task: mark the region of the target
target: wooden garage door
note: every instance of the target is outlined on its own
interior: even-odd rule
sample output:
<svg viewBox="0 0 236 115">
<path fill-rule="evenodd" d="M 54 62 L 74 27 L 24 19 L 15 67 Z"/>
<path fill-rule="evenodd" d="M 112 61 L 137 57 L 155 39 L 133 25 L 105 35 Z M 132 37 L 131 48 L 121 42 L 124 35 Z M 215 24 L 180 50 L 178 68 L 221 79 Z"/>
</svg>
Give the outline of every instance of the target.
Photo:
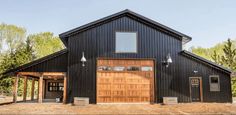
<svg viewBox="0 0 236 115">
<path fill-rule="evenodd" d="M 105 60 L 98 60 L 97 65 L 97 103 L 136 103 L 153 102 L 154 96 L 154 70 L 153 66 L 154 66 L 153 60 L 107 60 L 103 59 Z"/>
</svg>

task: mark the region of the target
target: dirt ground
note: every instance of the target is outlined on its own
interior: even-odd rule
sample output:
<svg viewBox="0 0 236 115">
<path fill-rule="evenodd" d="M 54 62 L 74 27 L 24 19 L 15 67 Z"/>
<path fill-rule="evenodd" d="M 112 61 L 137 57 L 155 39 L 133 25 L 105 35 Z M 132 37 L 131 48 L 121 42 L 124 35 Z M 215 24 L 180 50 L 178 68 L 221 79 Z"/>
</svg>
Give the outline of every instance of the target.
<svg viewBox="0 0 236 115">
<path fill-rule="evenodd" d="M 171 105 L 164 105 L 156 104 L 152 105 L 148 104 L 107 104 L 99 105 L 91 104 L 87 106 L 72 106 L 69 104 L 65 105 L 60 103 L 41 103 L 43 104 L 35 103 L 16 103 L 18 104 L 14 104 L 4 105 L 0 106 L 0 114 L 123 114 L 176 114 L 236 114 L 236 104 L 223 103 L 190 103 Z"/>
</svg>

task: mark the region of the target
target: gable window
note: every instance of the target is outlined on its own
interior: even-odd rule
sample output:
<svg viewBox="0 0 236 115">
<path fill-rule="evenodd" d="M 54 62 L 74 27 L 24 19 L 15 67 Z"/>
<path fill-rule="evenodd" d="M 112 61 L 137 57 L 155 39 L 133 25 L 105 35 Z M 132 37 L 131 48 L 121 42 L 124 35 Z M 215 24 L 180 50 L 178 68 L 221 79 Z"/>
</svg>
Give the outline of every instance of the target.
<svg viewBox="0 0 236 115">
<path fill-rule="evenodd" d="M 209 78 L 210 87 L 210 91 L 220 91 L 220 84 L 219 75 L 210 75 Z"/>
<path fill-rule="evenodd" d="M 115 40 L 116 38 L 115 43 L 116 41 L 115 47 L 116 45 L 115 49 L 116 53 L 137 53 L 137 33 L 135 32 L 116 32 L 116 36 Z"/>
</svg>

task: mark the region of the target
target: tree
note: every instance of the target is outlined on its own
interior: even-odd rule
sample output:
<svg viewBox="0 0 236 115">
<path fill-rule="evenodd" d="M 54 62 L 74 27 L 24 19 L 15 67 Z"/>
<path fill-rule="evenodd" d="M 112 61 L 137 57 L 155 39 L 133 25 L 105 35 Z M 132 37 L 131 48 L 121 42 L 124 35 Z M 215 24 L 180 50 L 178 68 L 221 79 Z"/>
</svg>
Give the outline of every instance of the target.
<svg viewBox="0 0 236 115">
<path fill-rule="evenodd" d="M 217 52 L 216 54 L 216 50 L 214 50 L 214 52 L 212 56 L 210 57 L 212 58 L 214 62 L 220 65 L 222 65 L 221 61 L 221 57 Z"/>
<path fill-rule="evenodd" d="M 62 43 L 59 38 L 60 37 L 53 36 L 53 33 L 49 32 L 44 32 L 42 33 L 36 34 L 32 34 L 28 36 L 28 38 L 30 41 L 32 47 L 37 58 L 40 58 L 55 52 L 60 50 L 64 48 L 63 44 Z"/>
<path fill-rule="evenodd" d="M 5 54 L 3 57 L 3 59 L 0 64 L 0 73 L 5 72 L 7 70 L 8 70 L 12 69 L 29 62 L 33 60 L 34 56 L 32 54 L 32 49 L 29 43 L 30 42 L 26 42 L 26 44 L 22 46 L 23 47 L 17 49 L 9 54 Z M 0 78 L 0 91 L 4 91 L 5 94 L 11 94 L 13 82 L 14 82 L 11 76 L 5 75 L 1 75 Z M 23 90 L 23 82 L 24 81 L 20 80 L 19 87 L 19 95 L 21 95 Z M 2 92 L 0 92 L 0 93 L 4 93 Z"/>
<path fill-rule="evenodd" d="M 0 25 L 0 51 L 1 53 L 5 51 L 6 52 L 12 52 L 14 51 L 24 43 L 26 39 L 26 30 L 24 28 L 13 25 L 8 25 L 3 23 L 1 24 Z"/>
<path fill-rule="evenodd" d="M 229 39 L 228 39 L 226 44 L 224 46 L 223 51 L 224 53 L 221 57 L 221 63 L 232 70 L 236 70 L 236 49 L 233 45 L 232 41 Z"/>
</svg>

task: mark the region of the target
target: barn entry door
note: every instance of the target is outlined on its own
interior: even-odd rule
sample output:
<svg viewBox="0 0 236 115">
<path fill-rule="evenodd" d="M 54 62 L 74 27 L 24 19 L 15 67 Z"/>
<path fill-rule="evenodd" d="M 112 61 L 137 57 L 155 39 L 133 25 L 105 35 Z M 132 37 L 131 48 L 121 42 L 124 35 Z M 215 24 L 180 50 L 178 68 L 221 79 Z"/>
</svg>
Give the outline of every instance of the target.
<svg viewBox="0 0 236 115">
<path fill-rule="evenodd" d="M 154 66 L 153 60 L 136 60 L 126 59 L 128 60 L 122 59 L 117 60 L 113 59 L 105 60 L 106 59 L 101 60 L 103 59 L 97 61 L 97 103 L 149 103 L 154 101 L 154 70 L 153 66 Z"/>
<path fill-rule="evenodd" d="M 202 82 L 200 77 L 191 77 L 190 80 L 190 93 L 192 102 L 201 102 L 202 100 L 201 85 L 202 83 L 200 82 Z"/>
</svg>

